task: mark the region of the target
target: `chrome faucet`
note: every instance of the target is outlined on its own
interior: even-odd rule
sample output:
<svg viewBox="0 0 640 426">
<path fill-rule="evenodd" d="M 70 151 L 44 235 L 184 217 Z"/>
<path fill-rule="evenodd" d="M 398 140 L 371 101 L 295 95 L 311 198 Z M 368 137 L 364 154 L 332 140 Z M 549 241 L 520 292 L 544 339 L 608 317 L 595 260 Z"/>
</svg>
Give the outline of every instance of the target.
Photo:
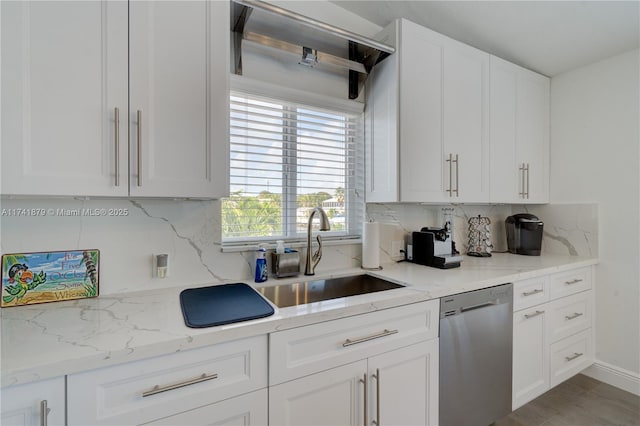
<svg viewBox="0 0 640 426">
<path fill-rule="evenodd" d="M 317 251 L 311 256 L 312 244 L 311 238 L 312 232 L 312 223 L 315 213 L 320 213 L 320 231 L 330 231 L 330 225 L 329 220 L 324 210 L 320 207 L 316 207 L 311 212 L 308 219 L 307 240 L 307 247 L 306 260 L 305 275 L 315 275 L 315 268 L 319 262 L 322 256 L 322 245 L 321 236 L 317 234 L 318 247 Z"/>
</svg>

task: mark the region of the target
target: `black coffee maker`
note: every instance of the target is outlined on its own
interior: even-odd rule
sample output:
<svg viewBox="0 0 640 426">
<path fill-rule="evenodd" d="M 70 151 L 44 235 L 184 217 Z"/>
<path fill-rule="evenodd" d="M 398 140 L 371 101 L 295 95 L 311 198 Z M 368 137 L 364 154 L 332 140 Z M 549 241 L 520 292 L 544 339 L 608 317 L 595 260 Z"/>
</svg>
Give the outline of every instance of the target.
<svg viewBox="0 0 640 426">
<path fill-rule="evenodd" d="M 543 231 L 543 223 L 539 218 L 534 215 L 526 213 L 522 213 L 507 217 L 505 223 L 507 238 L 508 251 L 515 254 L 539 256 L 541 252 L 541 246 Z"/>
</svg>

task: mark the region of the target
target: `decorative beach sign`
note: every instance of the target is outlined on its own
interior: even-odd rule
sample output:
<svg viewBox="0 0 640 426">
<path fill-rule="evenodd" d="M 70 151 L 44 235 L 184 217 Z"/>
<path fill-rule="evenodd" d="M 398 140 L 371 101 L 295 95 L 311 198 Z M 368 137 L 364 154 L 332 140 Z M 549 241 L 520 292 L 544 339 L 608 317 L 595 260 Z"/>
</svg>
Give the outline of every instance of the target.
<svg viewBox="0 0 640 426">
<path fill-rule="evenodd" d="M 82 250 L 78 251 L 61 251 L 36 253 L 6 254 L 2 256 L 2 297 L 0 306 L 6 307 L 94 297 L 98 296 L 99 280 L 99 250 Z"/>
</svg>

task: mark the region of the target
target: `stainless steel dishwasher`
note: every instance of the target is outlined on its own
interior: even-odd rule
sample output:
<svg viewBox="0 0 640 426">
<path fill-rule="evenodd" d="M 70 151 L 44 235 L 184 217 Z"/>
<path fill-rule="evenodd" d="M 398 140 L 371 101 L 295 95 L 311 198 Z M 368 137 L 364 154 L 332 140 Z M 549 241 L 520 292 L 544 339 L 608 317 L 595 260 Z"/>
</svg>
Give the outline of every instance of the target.
<svg viewBox="0 0 640 426">
<path fill-rule="evenodd" d="M 490 424 L 511 412 L 512 400 L 512 340 L 513 296 L 512 283 L 441 298 L 440 314 L 439 411 L 439 426 L 485 426 Z"/>
</svg>

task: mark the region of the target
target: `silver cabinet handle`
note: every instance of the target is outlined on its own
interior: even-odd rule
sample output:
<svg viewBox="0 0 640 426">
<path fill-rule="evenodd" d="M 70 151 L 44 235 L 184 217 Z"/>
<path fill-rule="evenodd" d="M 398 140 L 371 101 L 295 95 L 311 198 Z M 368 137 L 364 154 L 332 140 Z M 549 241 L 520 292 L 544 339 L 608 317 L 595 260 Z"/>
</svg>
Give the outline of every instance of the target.
<svg viewBox="0 0 640 426">
<path fill-rule="evenodd" d="M 372 423 L 378 426 L 381 426 L 380 419 L 380 371 L 378 367 L 374 376 L 372 377 L 376 379 L 376 420 L 372 421 Z"/>
<path fill-rule="evenodd" d="M 142 398 L 158 394 L 164 392 L 188 386 L 210 380 L 217 379 L 219 375 L 213 374 L 208 376 L 203 373 L 202 375 L 196 378 L 181 382 L 167 385 L 163 386 L 155 385 L 152 389 L 142 392 Z"/>
<path fill-rule="evenodd" d="M 534 313 L 530 314 L 524 314 L 525 319 L 529 319 L 540 315 L 544 313 L 546 311 L 542 311 L 536 310 Z"/>
<path fill-rule="evenodd" d="M 114 134 L 115 156 L 115 185 L 116 187 L 120 186 L 120 177 L 119 144 L 119 108 L 115 106 L 114 111 Z"/>
<path fill-rule="evenodd" d="M 361 378 L 360 381 L 364 386 L 364 420 L 363 422 L 364 426 L 368 426 L 368 386 L 367 373 L 365 373 L 362 380 Z"/>
<path fill-rule="evenodd" d="M 530 167 L 528 162 L 526 165 L 526 198 L 529 199 L 529 191 L 530 173 Z"/>
<path fill-rule="evenodd" d="M 142 186 L 142 111 L 137 109 L 137 167 L 138 171 L 137 184 L 138 187 Z"/>
<path fill-rule="evenodd" d="M 449 187 L 450 188 L 445 191 L 448 192 L 450 197 L 452 197 L 453 191 L 453 183 L 452 179 L 453 177 L 452 170 L 453 160 L 452 155 L 453 154 L 449 153 L 449 158 L 445 161 L 449 163 Z"/>
<path fill-rule="evenodd" d="M 545 290 L 541 289 L 534 289 L 534 290 L 527 292 L 523 292 L 522 295 L 523 296 L 527 297 L 528 296 L 534 295 L 540 293 L 541 293 Z"/>
<path fill-rule="evenodd" d="M 51 410 L 47 405 L 47 400 L 42 400 L 40 403 L 40 425 L 43 426 L 47 426 L 48 422 L 48 415 L 51 411 Z"/>
<path fill-rule="evenodd" d="M 456 153 L 454 162 L 456 163 L 456 190 L 455 188 L 456 197 L 459 197 L 459 157 Z"/>
<path fill-rule="evenodd" d="M 571 285 L 584 281 L 581 279 L 574 279 L 570 281 L 565 281 L 566 286 L 567 285 Z"/>
<path fill-rule="evenodd" d="M 576 313 L 572 314 L 574 315 L 565 316 L 566 320 L 572 320 L 577 318 L 585 314 L 581 313 L 576 312 Z"/>
<path fill-rule="evenodd" d="M 524 174 L 525 166 L 523 162 L 519 167 L 520 177 L 520 189 L 519 196 L 522 198 L 526 197 L 525 196 L 525 179 Z"/>
<path fill-rule="evenodd" d="M 565 358 L 566 361 L 569 362 L 578 358 L 583 355 L 584 355 L 583 353 L 579 353 L 575 352 L 574 355 L 566 357 Z"/>
<path fill-rule="evenodd" d="M 394 334 L 398 333 L 398 330 L 390 330 L 386 329 L 382 332 L 377 334 L 354 339 L 346 339 L 342 344 L 343 347 L 346 347 L 357 344 L 376 339 L 388 336 Z"/>
</svg>

